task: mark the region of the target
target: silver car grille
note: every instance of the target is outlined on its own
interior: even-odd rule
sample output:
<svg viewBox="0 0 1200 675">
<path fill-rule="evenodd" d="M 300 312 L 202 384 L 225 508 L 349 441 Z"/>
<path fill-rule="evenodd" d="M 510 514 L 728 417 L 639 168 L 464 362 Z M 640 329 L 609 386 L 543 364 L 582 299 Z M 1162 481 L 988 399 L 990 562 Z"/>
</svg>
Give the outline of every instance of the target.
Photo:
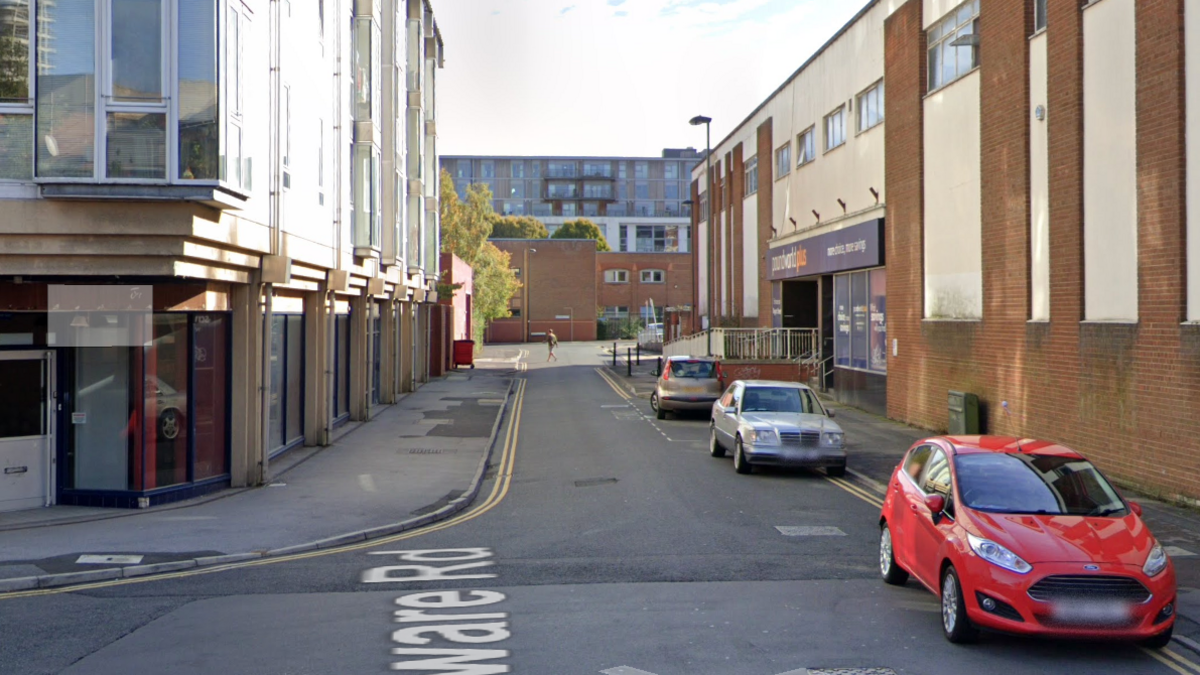
<svg viewBox="0 0 1200 675">
<path fill-rule="evenodd" d="M 820 443 L 821 435 L 819 431 L 802 431 L 798 432 L 780 432 L 780 439 L 782 443 L 798 444 L 804 446 L 818 446 Z"/>
</svg>

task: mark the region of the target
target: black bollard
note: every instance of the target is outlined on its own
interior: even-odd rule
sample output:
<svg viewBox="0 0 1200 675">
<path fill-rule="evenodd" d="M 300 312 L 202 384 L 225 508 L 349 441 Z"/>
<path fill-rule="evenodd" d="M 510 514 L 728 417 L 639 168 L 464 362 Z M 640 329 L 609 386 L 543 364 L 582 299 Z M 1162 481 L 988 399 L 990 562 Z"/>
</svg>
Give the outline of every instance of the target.
<svg viewBox="0 0 1200 675">
<path fill-rule="evenodd" d="M 617 344 L 615 341 L 613 344 L 613 365 L 614 369 L 617 365 Z"/>
<path fill-rule="evenodd" d="M 632 356 L 632 348 L 627 348 L 627 376 L 632 376 L 632 363 L 633 365 Z"/>
<path fill-rule="evenodd" d="M 640 346 L 640 342 L 636 345 L 636 349 L 637 365 L 641 366 L 640 365 L 640 354 L 641 350 Z"/>
<path fill-rule="evenodd" d="M 654 374 L 660 378 L 662 374 L 663 362 L 661 355 L 657 360 L 656 370 Z"/>
</svg>

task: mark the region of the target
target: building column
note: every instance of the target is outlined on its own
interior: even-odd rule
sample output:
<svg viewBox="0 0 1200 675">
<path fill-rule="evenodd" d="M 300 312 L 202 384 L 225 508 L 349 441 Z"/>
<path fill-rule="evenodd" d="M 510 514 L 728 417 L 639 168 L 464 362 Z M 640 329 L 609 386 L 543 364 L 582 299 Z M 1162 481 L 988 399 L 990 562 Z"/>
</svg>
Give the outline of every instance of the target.
<svg viewBox="0 0 1200 675">
<path fill-rule="evenodd" d="M 232 376 L 230 386 L 230 463 L 231 485 L 236 488 L 260 484 L 263 480 L 263 462 L 265 451 L 262 442 L 262 425 L 261 388 L 264 384 L 261 375 L 262 341 L 262 315 L 259 305 L 259 284 L 252 283 L 233 286 L 230 295 L 230 306 L 233 311 L 232 362 Z"/>
<path fill-rule="evenodd" d="M 330 326 L 332 314 L 330 304 L 332 299 L 325 282 L 319 282 L 317 292 L 306 295 L 304 300 L 305 318 L 305 371 L 304 430 L 306 446 L 323 446 L 329 444 L 330 398 L 332 388 L 330 362 Z"/>
<path fill-rule="evenodd" d="M 414 327 L 414 303 L 406 301 L 401 303 L 400 325 L 401 331 L 400 339 L 401 343 L 401 388 L 403 392 L 411 392 L 415 390 L 414 357 L 416 346 L 416 339 Z"/>
<path fill-rule="evenodd" d="M 349 411 L 351 420 L 364 421 L 369 418 L 369 403 L 367 391 L 369 356 L 369 316 L 371 297 L 367 295 L 364 287 L 359 295 L 350 299 L 351 308 L 349 385 L 350 389 Z"/>
</svg>

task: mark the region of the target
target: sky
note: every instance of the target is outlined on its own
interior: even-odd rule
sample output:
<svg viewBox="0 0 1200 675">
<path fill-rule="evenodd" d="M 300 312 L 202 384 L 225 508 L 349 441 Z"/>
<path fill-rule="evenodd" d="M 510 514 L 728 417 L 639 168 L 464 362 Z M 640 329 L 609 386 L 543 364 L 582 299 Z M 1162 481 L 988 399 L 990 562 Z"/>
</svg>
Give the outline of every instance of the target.
<svg viewBox="0 0 1200 675">
<path fill-rule="evenodd" d="M 711 116 L 714 147 L 865 5 L 867 0 L 431 0 L 445 44 L 445 68 L 438 73 L 438 152 L 442 155 L 546 155 L 659 156 L 663 148 L 705 147 L 704 129 L 687 124 L 694 115 Z"/>
</svg>

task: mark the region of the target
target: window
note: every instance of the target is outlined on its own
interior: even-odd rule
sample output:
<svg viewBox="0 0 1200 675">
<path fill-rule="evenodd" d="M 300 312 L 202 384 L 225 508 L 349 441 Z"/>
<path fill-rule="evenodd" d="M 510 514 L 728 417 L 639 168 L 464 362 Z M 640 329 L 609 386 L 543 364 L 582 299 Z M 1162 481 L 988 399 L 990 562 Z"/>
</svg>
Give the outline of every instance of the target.
<svg viewBox="0 0 1200 675">
<path fill-rule="evenodd" d="M 637 181 L 635 184 L 635 199 L 649 199 L 649 184 L 645 181 Z"/>
<path fill-rule="evenodd" d="M 609 306 L 604 308 L 604 312 L 602 318 L 607 321 L 624 319 L 628 317 L 629 313 L 628 306 Z"/>
<path fill-rule="evenodd" d="M 648 178 L 648 162 L 642 161 L 638 161 L 634 163 L 635 174 L 634 177 L 640 179 Z"/>
<path fill-rule="evenodd" d="M 524 161 L 513 161 L 511 165 L 511 176 L 514 178 L 524 178 Z"/>
<path fill-rule="evenodd" d="M 929 28 L 927 33 L 928 55 L 928 73 L 929 90 L 933 91 L 949 84 L 964 76 L 979 65 L 979 0 L 969 0 L 947 15 L 940 21 Z"/>
<path fill-rule="evenodd" d="M 6 9 L 0 11 L 0 157 L 4 158 L 0 165 L 0 180 L 31 180 L 33 176 L 34 125 L 33 120 L 34 107 L 31 97 L 34 62 L 30 37 L 30 0 L 13 0 Z"/>
<path fill-rule="evenodd" d="M 303 439 L 304 359 L 304 316 L 300 314 L 273 314 L 272 321 L 270 360 L 270 388 L 269 409 L 270 447 L 272 456 Z"/>
<path fill-rule="evenodd" d="M 486 178 L 495 178 L 495 166 L 493 160 L 483 160 L 481 163 L 481 177 Z"/>
<path fill-rule="evenodd" d="M 530 165 L 531 173 L 531 177 L 536 178 L 541 178 L 541 162 L 537 160 L 533 160 Z"/>
<path fill-rule="evenodd" d="M 583 202 L 581 206 L 582 214 L 585 216 L 599 216 L 599 210 L 598 203 L 592 202 Z"/>
<path fill-rule="evenodd" d="M 675 162 L 668 162 L 664 164 L 664 179 L 679 179 L 679 165 Z"/>
<path fill-rule="evenodd" d="M 699 211 L 700 209 L 699 218 L 700 221 L 707 221 L 709 217 L 708 199 L 707 192 L 701 192 L 699 195 Z"/>
<path fill-rule="evenodd" d="M 611 163 L 607 162 L 585 162 L 583 166 L 584 177 L 603 177 L 612 178 Z"/>
<path fill-rule="evenodd" d="M 744 184 L 744 195 L 747 197 L 757 192 L 758 176 L 757 157 L 752 157 L 745 163 Z"/>
<path fill-rule="evenodd" d="M 932 450 L 931 446 L 923 445 L 912 450 L 904 463 L 904 471 L 915 483 L 920 478 L 925 466 L 928 462 Z"/>
<path fill-rule="evenodd" d="M 561 215 L 566 216 L 576 216 L 576 203 L 563 203 L 562 206 L 562 211 Z"/>
<path fill-rule="evenodd" d="M 472 176 L 471 165 L 471 160 L 458 160 L 455 164 L 455 178 L 469 178 Z"/>
<path fill-rule="evenodd" d="M 791 165 L 790 154 L 791 148 L 790 143 L 781 147 L 776 150 L 776 179 L 782 178 L 790 173 Z"/>
<path fill-rule="evenodd" d="M 642 216 L 654 216 L 655 214 L 654 202 L 650 201 L 634 201 L 634 214 Z"/>
<path fill-rule="evenodd" d="M 289 85 L 282 86 L 282 94 L 281 98 L 282 110 L 283 139 L 282 144 L 282 182 L 285 189 L 290 188 L 291 142 L 291 89 Z"/>
<path fill-rule="evenodd" d="M 811 162 L 816 159 L 815 150 L 815 127 L 811 127 L 797 136 L 797 141 L 798 149 L 797 166 L 801 166 Z"/>
<path fill-rule="evenodd" d="M 355 248 L 378 248 L 381 243 L 381 216 L 379 154 L 371 143 L 353 143 L 352 184 L 352 216 L 354 243 Z"/>
<path fill-rule="evenodd" d="M 553 178 L 574 178 L 576 175 L 576 166 L 574 162 L 552 161 L 548 163 L 547 176 Z"/>
<path fill-rule="evenodd" d="M 628 270 L 618 269 L 605 270 L 605 283 L 628 283 Z"/>
<path fill-rule="evenodd" d="M 641 283 L 664 283 L 665 279 L 665 272 L 662 270 L 642 270 L 640 273 L 640 279 Z"/>
<path fill-rule="evenodd" d="M 354 103 L 354 121 L 380 121 L 382 117 L 381 107 L 382 101 L 382 40 L 379 25 L 369 16 L 356 16 L 354 20 L 353 51 L 352 55 Z"/>
<path fill-rule="evenodd" d="M 884 118 L 884 82 L 880 81 L 866 91 L 858 95 L 857 99 L 858 119 L 858 131 L 862 132 L 874 127 L 883 122 Z"/>
<path fill-rule="evenodd" d="M 887 365 L 886 298 L 886 269 L 873 270 L 836 275 L 834 279 L 835 341 L 835 366 L 886 373 Z"/>
<path fill-rule="evenodd" d="M 679 227 L 672 225 L 637 225 L 635 229 L 635 252 L 679 252 Z"/>
<path fill-rule="evenodd" d="M 845 107 L 842 106 L 832 113 L 825 117 L 825 151 L 827 152 L 844 144 L 846 139 L 845 130 Z"/>
<path fill-rule="evenodd" d="M 670 200 L 678 200 L 680 192 L 680 183 L 673 181 L 664 182 L 664 198 Z"/>
<path fill-rule="evenodd" d="M 510 268 L 510 270 L 513 274 L 515 278 L 520 279 L 521 277 L 521 268 Z"/>
<path fill-rule="evenodd" d="M 623 179 L 627 179 L 627 162 L 622 161 L 618 163 L 618 178 Z"/>
<path fill-rule="evenodd" d="M 515 180 L 510 182 L 510 196 L 514 199 L 520 200 L 525 198 L 524 181 Z"/>
<path fill-rule="evenodd" d="M 1045 29 L 1047 25 L 1047 6 L 1048 0 L 1034 0 L 1034 29 L 1035 33 L 1039 32 Z"/>
</svg>

